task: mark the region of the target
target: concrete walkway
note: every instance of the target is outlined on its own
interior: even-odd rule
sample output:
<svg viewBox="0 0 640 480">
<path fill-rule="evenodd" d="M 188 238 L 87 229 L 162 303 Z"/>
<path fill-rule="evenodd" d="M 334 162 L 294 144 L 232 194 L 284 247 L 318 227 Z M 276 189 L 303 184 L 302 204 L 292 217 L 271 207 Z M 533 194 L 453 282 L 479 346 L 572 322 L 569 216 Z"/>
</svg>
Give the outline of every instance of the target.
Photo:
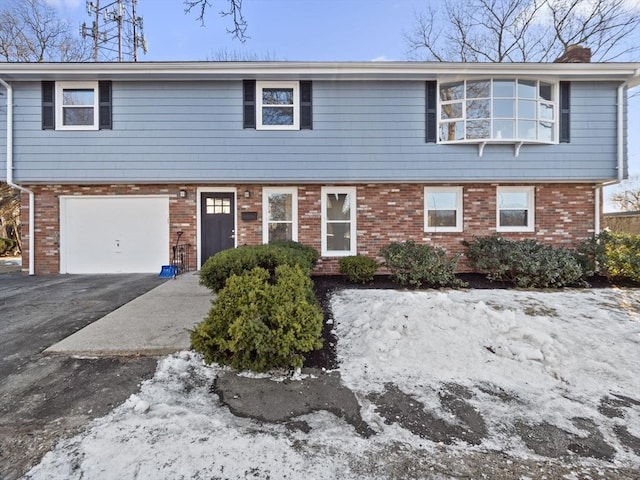
<svg viewBox="0 0 640 480">
<path fill-rule="evenodd" d="M 212 292 L 199 284 L 199 276 L 197 272 L 188 272 L 164 283 L 121 307 L 56 344 L 46 349 L 43 353 L 85 356 L 103 356 L 162 355 L 189 348 L 190 344 L 189 330 L 205 318 L 211 306 Z"/>
</svg>

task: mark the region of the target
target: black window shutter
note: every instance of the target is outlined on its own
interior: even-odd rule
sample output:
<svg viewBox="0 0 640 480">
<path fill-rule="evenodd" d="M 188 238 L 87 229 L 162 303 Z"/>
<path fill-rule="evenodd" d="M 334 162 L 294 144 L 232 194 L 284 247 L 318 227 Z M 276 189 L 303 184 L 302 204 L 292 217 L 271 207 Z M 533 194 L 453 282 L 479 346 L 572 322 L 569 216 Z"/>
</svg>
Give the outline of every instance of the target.
<svg viewBox="0 0 640 480">
<path fill-rule="evenodd" d="M 112 129 L 112 81 L 99 81 L 98 86 L 99 94 L 98 92 L 99 100 L 99 129 Z"/>
<path fill-rule="evenodd" d="M 426 108 L 425 119 L 426 143 L 437 143 L 437 81 L 426 81 Z"/>
<path fill-rule="evenodd" d="M 559 100 L 560 106 L 560 110 L 559 139 L 560 143 L 570 143 L 570 82 L 562 81 L 560 83 L 560 96 Z"/>
<path fill-rule="evenodd" d="M 243 80 L 243 128 L 248 129 L 256 129 L 256 84 L 255 80 Z"/>
<path fill-rule="evenodd" d="M 51 81 L 42 81 L 42 130 L 55 130 L 55 82 Z"/>
<path fill-rule="evenodd" d="M 300 129 L 312 129 L 312 81 L 300 81 Z"/>
</svg>

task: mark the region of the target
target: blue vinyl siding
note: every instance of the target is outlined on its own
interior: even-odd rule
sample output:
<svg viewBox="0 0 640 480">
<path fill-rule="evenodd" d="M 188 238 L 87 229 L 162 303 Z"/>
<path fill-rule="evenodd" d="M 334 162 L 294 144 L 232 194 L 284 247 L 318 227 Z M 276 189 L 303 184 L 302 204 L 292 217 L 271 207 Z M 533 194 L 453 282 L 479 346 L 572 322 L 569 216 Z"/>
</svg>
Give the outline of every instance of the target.
<svg viewBox="0 0 640 480">
<path fill-rule="evenodd" d="M 540 181 L 603 180 L 616 178 L 616 83 L 573 83 L 571 103 L 571 143 L 556 145 L 523 145 L 516 159 L 512 145 L 486 145 L 483 157 L 479 157 L 477 145 L 437 145 L 425 143 L 425 82 L 382 81 L 374 82 L 344 81 L 314 81 L 313 86 L 313 130 L 287 131 L 262 131 L 243 129 L 242 106 L 242 81 L 216 82 L 113 82 L 113 129 L 96 131 L 42 131 L 41 126 L 40 84 L 36 82 L 15 85 L 14 179 L 20 182 L 287 182 L 339 182 L 404 181 L 428 182 L 451 181 Z"/>
</svg>

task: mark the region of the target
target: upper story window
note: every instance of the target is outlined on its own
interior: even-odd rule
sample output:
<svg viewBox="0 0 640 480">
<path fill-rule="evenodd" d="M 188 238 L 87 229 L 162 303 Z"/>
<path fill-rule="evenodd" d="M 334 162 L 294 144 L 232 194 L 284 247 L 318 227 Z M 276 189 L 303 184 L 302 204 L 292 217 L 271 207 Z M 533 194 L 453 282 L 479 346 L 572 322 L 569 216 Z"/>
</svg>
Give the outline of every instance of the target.
<svg viewBox="0 0 640 480">
<path fill-rule="evenodd" d="M 243 129 L 270 130 L 311 130 L 313 126 L 313 96 L 312 81 L 308 80 L 292 81 L 267 81 L 243 80 L 242 84 L 243 90 Z"/>
<path fill-rule="evenodd" d="M 257 129 L 288 130 L 295 130 L 299 129 L 300 121 L 299 104 L 299 82 L 257 82 Z"/>
<path fill-rule="evenodd" d="M 469 80 L 439 84 L 439 143 L 491 141 L 504 141 L 553 143 L 557 142 L 557 89 L 555 84 L 535 80 L 515 79 L 489 79 Z"/>
<path fill-rule="evenodd" d="M 56 130 L 98 130 L 98 82 L 56 82 L 56 97 L 55 101 L 56 109 L 55 113 L 56 117 Z"/>
</svg>

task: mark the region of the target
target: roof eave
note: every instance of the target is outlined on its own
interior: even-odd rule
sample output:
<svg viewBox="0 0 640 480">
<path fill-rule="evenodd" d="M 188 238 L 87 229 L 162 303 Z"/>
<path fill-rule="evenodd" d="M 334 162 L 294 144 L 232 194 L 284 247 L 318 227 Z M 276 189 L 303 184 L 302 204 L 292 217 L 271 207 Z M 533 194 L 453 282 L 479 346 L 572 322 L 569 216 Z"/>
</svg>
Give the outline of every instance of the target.
<svg viewBox="0 0 640 480">
<path fill-rule="evenodd" d="M 564 80 L 600 80 L 629 81 L 630 88 L 640 84 L 637 73 L 640 68 L 640 63 L 455 63 L 433 62 L 137 62 L 133 63 L 0 63 L 0 78 L 10 81 L 28 81 L 70 79 L 108 79 L 133 81 L 152 80 L 189 80 L 284 79 L 295 77 L 301 79 L 366 80 L 397 80 L 452 79 L 474 76 L 529 76 L 554 78 Z"/>
</svg>

